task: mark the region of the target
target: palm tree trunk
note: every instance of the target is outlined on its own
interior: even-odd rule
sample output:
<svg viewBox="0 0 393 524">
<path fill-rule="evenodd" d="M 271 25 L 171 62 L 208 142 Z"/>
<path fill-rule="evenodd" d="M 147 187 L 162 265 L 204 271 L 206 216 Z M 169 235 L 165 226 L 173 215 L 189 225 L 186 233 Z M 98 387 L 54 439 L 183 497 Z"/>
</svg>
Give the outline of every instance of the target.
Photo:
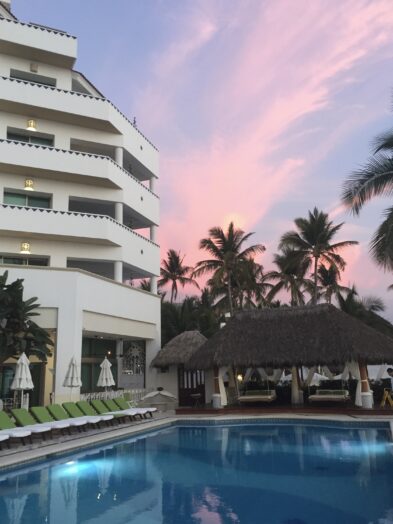
<svg viewBox="0 0 393 524">
<path fill-rule="evenodd" d="M 313 301 L 313 305 L 317 305 L 318 295 L 318 256 L 315 256 L 314 259 L 314 286 Z"/>
<path fill-rule="evenodd" d="M 231 281 L 230 283 L 231 277 L 230 273 L 228 276 L 227 288 L 228 294 L 229 307 L 231 316 L 232 317 L 233 315 L 233 309 L 232 294 Z"/>
<path fill-rule="evenodd" d="M 172 285 L 171 292 L 171 296 L 170 301 L 171 305 L 173 302 L 175 290 L 174 286 L 174 282 Z"/>
</svg>

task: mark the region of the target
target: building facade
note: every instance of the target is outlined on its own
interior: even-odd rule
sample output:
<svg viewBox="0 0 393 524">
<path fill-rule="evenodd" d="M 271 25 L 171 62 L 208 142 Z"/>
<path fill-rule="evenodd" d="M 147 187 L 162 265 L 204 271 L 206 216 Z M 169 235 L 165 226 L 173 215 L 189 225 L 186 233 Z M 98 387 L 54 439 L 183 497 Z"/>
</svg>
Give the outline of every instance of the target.
<svg viewBox="0 0 393 524">
<path fill-rule="evenodd" d="M 82 73 L 74 69 L 77 53 L 77 39 L 65 32 L 17 20 L 10 12 L 10 1 L 2 1 L 0 7 L 0 270 L 9 270 L 9 279 L 24 278 L 25 297 L 37 296 L 41 307 L 36 322 L 51 332 L 55 345 L 54 354 L 46 366 L 37 365 L 35 376 L 41 383 L 36 400 L 47 402 L 52 392 L 58 401 L 70 397 L 70 391 L 62 385 L 71 357 L 75 356 L 82 367 L 82 391 L 95 391 L 100 362 L 107 355 L 113 366 L 118 387 L 148 387 L 153 385 L 155 371 L 150 369 L 150 362 L 160 347 L 160 300 L 157 293 L 160 257 L 156 236 L 159 219 L 159 199 L 156 192 L 158 173 L 158 150 Z M 5 396 L 13 368 L 6 365 L 2 371 L 1 395 Z M 139 289 L 142 278 L 149 288 Z M 73 398 L 81 392 L 73 390 Z"/>
</svg>

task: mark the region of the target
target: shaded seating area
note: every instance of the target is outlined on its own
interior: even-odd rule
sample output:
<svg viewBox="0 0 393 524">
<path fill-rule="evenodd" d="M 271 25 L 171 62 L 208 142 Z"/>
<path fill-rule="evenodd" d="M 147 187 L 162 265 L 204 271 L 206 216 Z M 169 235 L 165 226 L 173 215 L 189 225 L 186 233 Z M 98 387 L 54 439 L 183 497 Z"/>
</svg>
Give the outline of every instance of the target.
<svg viewBox="0 0 393 524">
<path fill-rule="evenodd" d="M 275 390 L 249 390 L 238 396 L 238 400 L 240 403 L 251 404 L 262 402 L 272 402 L 277 399 L 277 395 Z"/>
<path fill-rule="evenodd" d="M 282 370 L 287 369 L 292 374 L 290 385 L 284 387 L 280 384 L 275 388 L 277 396 L 279 389 L 290 391 L 291 405 L 299 406 L 307 402 L 313 405 L 326 405 L 330 402 L 342 405 L 351 404 L 351 398 L 356 408 L 373 408 L 373 394 L 368 378 L 367 365 L 379 365 L 393 361 L 393 339 L 329 304 L 322 304 L 315 306 L 288 307 L 243 311 L 238 313 L 232 318 L 191 356 L 187 364 L 190 369 L 201 369 L 211 373 L 213 396 L 223 397 L 223 373 L 230 370 L 235 377 L 246 369 Z M 344 385 L 329 387 L 323 385 L 315 387 L 311 386 L 314 375 L 319 374 L 320 378 L 327 381 L 325 370 L 339 368 L 342 377 L 341 384 L 348 382 L 349 386 Z M 240 392 L 238 398 L 242 405 L 255 402 L 259 394 Z M 260 395 L 262 403 L 265 396 L 266 388 L 255 388 L 264 391 Z M 308 371 L 306 377 L 302 377 L 301 370 L 306 367 Z M 226 398 L 220 405 L 226 405 Z"/>
</svg>

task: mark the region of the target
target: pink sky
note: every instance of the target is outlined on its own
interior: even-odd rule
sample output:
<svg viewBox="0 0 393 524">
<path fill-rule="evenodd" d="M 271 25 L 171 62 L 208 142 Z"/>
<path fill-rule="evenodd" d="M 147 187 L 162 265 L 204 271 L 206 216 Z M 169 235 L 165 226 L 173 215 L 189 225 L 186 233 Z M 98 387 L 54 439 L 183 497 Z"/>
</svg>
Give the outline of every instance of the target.
<svg viewBox="0 0 393 524">
<path fill-rule="evenodd" d="M 343 278 L 345 284 L 356 282 L 361 294 L 379 294 L 389 306 L 389 317 L 393 320 L 392 294 L 385 291 L 393 278 L 376 267 L 368 253 L 368 243 L 381 218 L 381 212 L 388 202 L 376 201 L 366 207 L 359 218 L 351 217 L 340 205 L 341 185 L 348 174 L 367 159 L 371 138 L 392 125 L 391 105 L 393 38 L 393 0 L 152 0 L 148 2 L 116 0 L 116 9 L 98 9 L 96 0 L 70 0 L 60 3 L 49 0 L 13 0 L 15 12 L 23 19 L 66 29 L 79 37 L 78 67 L 129 116 L 136 115 L 141 130 L 155 142 L 160 149 L 161 167 L 160 193 L 162 209 L 160 235 L 163 257 L 169 247 L 181 251 L 190 265 L 203 256 L 198 250 L 198 243 L 212 225 L 226 226 L 230 220 L 247 231 L 255 231 L 254 241 L 264 243 L 268 249 L 260 259 L 268 270 L 282 233 L 291 227 L 293 218 L 304 215 L 314 206 L 330 212 L 336 221 L 346 221 L 340 238 L 360 241 L 360 246 L 344 252 L 349 266 Z M 106 39 L 108 27 L 117 27 Z"/>
</svg>

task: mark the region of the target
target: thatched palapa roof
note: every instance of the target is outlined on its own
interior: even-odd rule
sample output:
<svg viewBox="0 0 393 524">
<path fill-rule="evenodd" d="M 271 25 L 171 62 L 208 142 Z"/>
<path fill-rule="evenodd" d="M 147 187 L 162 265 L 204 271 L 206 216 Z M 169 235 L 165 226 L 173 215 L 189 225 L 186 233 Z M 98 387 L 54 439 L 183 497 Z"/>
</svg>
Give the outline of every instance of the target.
<svg viewBox="0 0 393 524">
<path fill-rule="evenodd" d="M 165 367 L 171 365 L 176 365 L 185 364 L 190 358 L 208 339 L 198 331 L 187 331 L 178 335 L 168 342 L 159 352 L 152 362 L 152 366 L 157 367 Z"/>
<path fill-rule="evenodd" d="M 186 366 L 195 369 L 206 369 L 215 366 L 234 365 L 238 367 L 289 367 L 293 365 L 338 365 L 351 360 L 362 361 L 372 364 L 379 364 L 393 361 L 393 339 L 379 332 L 331 305 L 324 305 L 255 310 L 238 313 L 219 331 L 212 336 L 191 358 Z"/>
</svg>

